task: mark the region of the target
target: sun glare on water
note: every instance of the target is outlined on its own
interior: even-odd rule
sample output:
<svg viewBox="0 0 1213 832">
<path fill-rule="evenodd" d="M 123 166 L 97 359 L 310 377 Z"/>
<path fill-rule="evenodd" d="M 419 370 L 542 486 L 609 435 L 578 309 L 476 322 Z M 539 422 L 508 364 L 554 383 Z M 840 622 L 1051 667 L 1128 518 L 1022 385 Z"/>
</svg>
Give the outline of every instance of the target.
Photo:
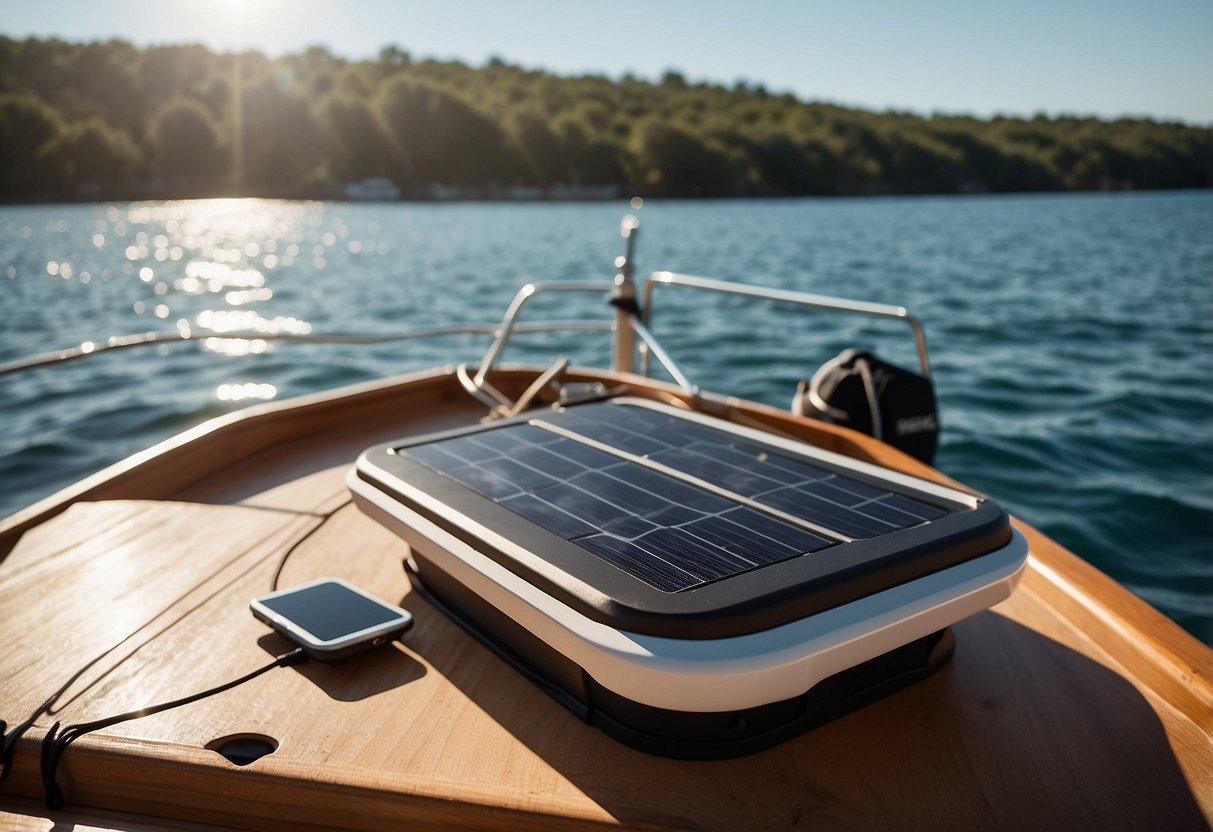
<svg viewBox="0 0 1213 832">
<path fill-rule="evenodd" d="M 231 360 L 270 352 L 275 334 L 305 335 L 311 332 L 311 323 L 291 313 L 309 308 L 295 285 L 333 264 L 386 253 L 387 245 L 373 238 L 354 237 L 341 216 L 330 216 L 322 203 L 289 203 L 248 198 L 135 203 L 126 208 L 109 205 L 90 230 L 88 252 L 100 265 L 57 258 L 46 262 L 46 275 L 88 283 L 88 271 L 96 272 L 102 281 L 125 280 L 139 287 L 130 310 L 156 328 L 155 320 L 174 322 L 181 333 L 204 334 L 203 350 Z M 220 401 L 238 403 L 277 398 L 277 385 L 235 379 L 219 385 L 214 394 Z M 274 289 L 280 285 L 286 289 L 285 301 Z M 246 368 L 233 366 L 233 373 L 243 373 Z"/>
</svg>

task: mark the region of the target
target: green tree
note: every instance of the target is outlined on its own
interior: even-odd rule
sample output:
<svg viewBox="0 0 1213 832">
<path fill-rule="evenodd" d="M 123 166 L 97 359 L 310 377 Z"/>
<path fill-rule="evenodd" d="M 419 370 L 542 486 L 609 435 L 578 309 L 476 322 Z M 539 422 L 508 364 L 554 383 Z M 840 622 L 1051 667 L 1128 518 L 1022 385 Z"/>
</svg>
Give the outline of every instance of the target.
<svg viewBox="0 0 1213 832">
<path fill-rule="evenodd" d="M 205 47 L 197 44 L 147 47 L 138 59 L 139 97 L 146 107 L 147 102 L 158 104 L 178 95 L 203 88 L 217 72 L 217 57 Z"/>
<path fill-rule="evenodd" d="M 956 192 L 964 179 L 963 156 L 959 151 L 915 128 L 887 132 L 881 141 L 888 150 L 885 164 L 889 175 L 887 181 L 893 190 L 902 193 L 923 193 Z"/>
<path fill-rule="evenodd" d="M 389 82 L 378 98 L 378 110 L 399 151 L 400 167 L 397 173 L 397 181 L 420 185 L 438 182 L 457 185 L 479 185 L 513 179 L 518 166 L 508 151 L 505 133 L 497 123 L 456 95 L 436 86 L 399 77 Z"/>
<path fill-rule="evenodd" d="M 94 117 L 70 124 L 42 147 L 39 154 L 52 178 L 64 190 L 60 191 L 73 196 L 92 196 L 121 193 L 130 187 L 139 161 L 139 153 L 125 132 L 112 129 L 98 118 Z"/>
<path fill-rule="evenodd" d="M 561 144 L 567 163 L 567 180 L 574 184 L 605 185 L 624 183 L 625 179 L 624 148 L 610 136 L 586 121 L 584 109 L 576 114 L 567 112 L 555 118 L 553 129 Z"/>
<path fill-rule="evenodd" d="M 769 127 L 745 142 L 747 151 L 758 175 L 756 186 L 764 192 L 787 195 L 830 194 L 838 190 L 837 175 L 845 166 L 842 160 L 838 159 L 828 145 L 814 138 L 797 140 L 788 131 Z"/>
<path fill-rule="evenodd" d="M 120 40 L 82 44 L 70 57 L 72 82 L 63 92 L 60 107 L 66 118 L 79 119 L 96 116 L 113 128 L 122 130 L 132 137 L 138 137 L 145 126 L 148 110 L 140 94 L 136 73 L 140 53 L 131 44 Z"/>
<path fill-rule="evenodd" d="M 382 176 L 392 172 L 396 164 L 394 147 L 375 113 L 364 100 L 340 95 L 331 95 L 324 100 L 318 110 L 319 117 L 327 131 L 330 159 L 334 173 L 342 181 L 356 181 L 369 177 Z"/>
<path fill-rule="evenodd" d="M 289 83 L 282 83 L 276 74 L 268 73 L 246 84 L 241 95 L 239 128 L 236 132 L 240 184 L 255 194 L 285 196 L 307 193 L 307 188 L 323 176 L 324 154 L 324 136 L 305 99 L 290 93 Z"/>
<path fill-rule="evenodd" d="M 535 107 L 524 107 L 509 114 L 505 120 L 506 129 L 517 149 L 530 179 L 540 185 L 545 186 L 569 180 L 569 164 L 565 147 L 544 116 Z"/>
<path fill-rule="evenodd" d="M 46 189 L 44 160 L 40 150 L 63 131 L 63 122 L 56 111 L 32 94 L 0 94 L 0 165 L 0 193 L 7 198 L 37 195 Z"/>
<path fill-rule="evenodd" d="M 220 143 L 217 128 L 208 110 L 196 101 L 178 98 L 169 102 L 154 117 L 151 129 L 151 138 L 154 149 L 154 164 L 157 174 L 169 183 L 213 184 L 226 168 L 226 159 Z"/>
<path fill-rule="evenodd" d="M 662 119 L 650 118 L 643 123 L 637 132 L 636 159 L 640 183 L 666 195 L 675 196 L 729 194 L 738 191 L 739 172 L 732 159 L 711 141 L 707 141 Z"/>
</svg>

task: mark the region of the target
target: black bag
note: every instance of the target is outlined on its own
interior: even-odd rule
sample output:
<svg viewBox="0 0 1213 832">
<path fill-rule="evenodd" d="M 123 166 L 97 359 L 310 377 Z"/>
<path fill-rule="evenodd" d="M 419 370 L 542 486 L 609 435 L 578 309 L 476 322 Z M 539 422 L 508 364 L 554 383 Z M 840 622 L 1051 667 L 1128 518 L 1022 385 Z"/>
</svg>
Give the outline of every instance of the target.
<svg viewBox="0 0 1213 832">
<path fill-rule="evenodd" d="M 800 381 L 791 410 L 798 415 L 812 416 L 860 431 L 883 441 L 929 464 L 934 461 L 939 429 L 933 385 L 928 378 L 888 363 L 865 351 L 848 349 L 821 367 L 808 382 Z"/>
</svg>

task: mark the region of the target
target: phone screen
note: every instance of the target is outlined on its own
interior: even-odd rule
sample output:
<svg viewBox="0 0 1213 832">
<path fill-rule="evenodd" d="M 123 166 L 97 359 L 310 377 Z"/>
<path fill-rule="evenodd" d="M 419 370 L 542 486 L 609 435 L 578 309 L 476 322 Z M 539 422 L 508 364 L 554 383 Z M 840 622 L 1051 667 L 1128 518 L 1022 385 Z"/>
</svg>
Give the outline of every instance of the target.
<svg viewBox="0 0 1213 832">
<path fill-rule="evenodd" d="M 259 601 L 263 606 L 288 619 L 321 641 L 329 641 L 400 618 L 400 611 L 378 603 L 337 583 L 324 582 L 270 598 L 263 598 Z"/>
</svg>

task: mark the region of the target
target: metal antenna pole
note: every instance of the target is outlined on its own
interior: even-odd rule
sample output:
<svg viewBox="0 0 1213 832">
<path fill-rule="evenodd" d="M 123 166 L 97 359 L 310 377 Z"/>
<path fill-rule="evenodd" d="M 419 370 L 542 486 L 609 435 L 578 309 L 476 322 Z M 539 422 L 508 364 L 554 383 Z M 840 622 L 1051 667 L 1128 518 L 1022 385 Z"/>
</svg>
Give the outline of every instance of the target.
<svg viewBox="0 0 1213 832">
<path fill-rule="evenodd" d="M 639 315 L 633 278 L 634 270 L 633 260 L 634 244 L 639 231 L 639 221 L 634 215 L 626 215 L 621 222 L 620 233 L 625 242 L 625 253 L 614 260 L 618 270 L 614 278 L 615 287 L 610 301 L 616 308 L 615 332 L 612 361 L 612 371 L 630 373 L 634 371 L 635 334 L 632 324 L 632 318 Z"/>
</svg>

